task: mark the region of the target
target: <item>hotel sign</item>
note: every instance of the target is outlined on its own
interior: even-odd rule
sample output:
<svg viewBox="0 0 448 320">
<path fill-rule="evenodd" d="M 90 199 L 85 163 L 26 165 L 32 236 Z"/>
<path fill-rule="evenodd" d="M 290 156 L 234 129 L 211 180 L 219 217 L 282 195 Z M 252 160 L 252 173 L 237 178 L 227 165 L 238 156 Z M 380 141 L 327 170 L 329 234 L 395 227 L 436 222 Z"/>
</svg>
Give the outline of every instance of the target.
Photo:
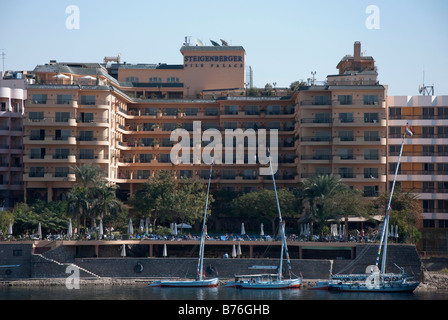
<svg viewBox="0 0 448 320">
<path fill-rule="evenodd" d="M 243 56 L 231 55 L 228 56 L 224 55 L 203 55 L 199 56 L 184 56 L 184 67 L 204 67 L 204 62 L 210 63 L 210 67 L 223 68 L 243 68 Z"/>
</svg>

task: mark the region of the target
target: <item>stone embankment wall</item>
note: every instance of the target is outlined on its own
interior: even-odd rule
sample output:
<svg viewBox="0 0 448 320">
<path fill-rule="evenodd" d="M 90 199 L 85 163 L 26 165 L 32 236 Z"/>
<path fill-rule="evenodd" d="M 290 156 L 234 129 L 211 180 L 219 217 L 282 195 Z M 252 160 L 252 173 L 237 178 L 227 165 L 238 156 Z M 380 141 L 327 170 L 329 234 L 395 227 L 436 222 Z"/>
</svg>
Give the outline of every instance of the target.
<svg viewBox="0 0 448 320">
<path fill-rule="evenodd" d="M 0 244 L 0 264 L 5 265 L 17 264 L 21 267 L 10 268 L 11 272 L 7 275 L 4 269 L 0 267 L 0 279 L 35 278 L 64 278 L 70 275 L 66 273 L 68 264 L 72 263 L 92 273 L 81 271 L 81 277 L 93 277 L 91 273 L 104 277 L 122 277 L 161 278 L 169 277 L 178 278 L 195 278 L 196 274 L 198 258 L 169 258 L 124 257 L 76 258 L 77 250 L 75 246 L 59 246 L 40 255 L 32 254 L 32 244 L 15 245 L 11 244 Z M 361 244 L 356 246 L 356 259 L 292 259 L 292 272 L 297 275 L 303 274 L 304 279 L 328 279 L 331 273 L 364 273 L 366 266 L 375 263 L 378 249 L 377 245 L 367 245 Z M 221 258 L 205 258 L 204 263 L 204 269 L 207 276 L 211 276 L 211 268 L 222 279 L 231 279 L 236 274 L 275 272 L 266 270 L 255 270 L 250 267 L 255 265 L 278 266 L 278 259 Z M 414 245 L 391 245 L 388 249 L 388 260 L 387 271 L 392 272 L 399 272 L 399 270 L 393 263 L 404 268 L 408 274 L 414 274 L 416 279 L 422 279 L 421 262 Z M 283 268 L 287 276 L 286 262 L 284 262 Z"/>
</svg>

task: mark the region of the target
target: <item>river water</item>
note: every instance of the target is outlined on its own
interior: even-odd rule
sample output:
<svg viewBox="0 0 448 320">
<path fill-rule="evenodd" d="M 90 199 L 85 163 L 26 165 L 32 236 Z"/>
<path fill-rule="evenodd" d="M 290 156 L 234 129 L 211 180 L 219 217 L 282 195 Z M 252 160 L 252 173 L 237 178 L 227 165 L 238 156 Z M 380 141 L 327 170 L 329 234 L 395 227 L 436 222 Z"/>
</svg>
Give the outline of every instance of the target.
<svg viewBox="0 0 448 320">
<path fill-rule="evenodd" d="M 124 285 L 126 286 L 82 286 L 78 289 L 68 289 L 64 286 L 23 286 L 0 287 L 0 300 L 169 300 L 173 301 L 186 300 L 206 301 L 215 300 L 246 300 L 286 300 L 290 301 L 305 300 L 426 300 L 448 300 L 448 290 L 426 291 L 417 291 L 413 293 L 341 293 L 318 290 L 309 290 L 305 288 L 288 290 L 246 290 L 220 287 L 214 288 L 167 288 Z"/>
</svg>

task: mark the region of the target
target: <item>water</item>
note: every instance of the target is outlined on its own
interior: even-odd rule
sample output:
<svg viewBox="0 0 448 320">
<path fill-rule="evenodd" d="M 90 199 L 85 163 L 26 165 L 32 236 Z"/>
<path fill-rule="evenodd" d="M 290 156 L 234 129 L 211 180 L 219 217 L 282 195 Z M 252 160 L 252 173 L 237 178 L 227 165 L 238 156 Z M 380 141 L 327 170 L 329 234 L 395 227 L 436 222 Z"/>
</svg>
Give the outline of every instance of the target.
<svg viewBox="0 0 448 320">
<path fill-rule="evenodd" d="M 168 288 L 137 286 L 82 286 L 78 289 L 69 290 L 64 286 L 31 286 L 27 287 L 0 287 L 0 300 L 164 300 L 175 301 L 188 300 L 209 301 L 213 300 L 218 301 L 230 300 L 251 301 L 255 300 L 278 301 L 319 300 L 387 300 L 448 300 L 448 290 L 443 290 L 426 292 L 402 293 L 341 293 L 316 290 L 309 290 L 305 288 L 288 290 L 244 290 L 232 288 Z"/>
</svg>

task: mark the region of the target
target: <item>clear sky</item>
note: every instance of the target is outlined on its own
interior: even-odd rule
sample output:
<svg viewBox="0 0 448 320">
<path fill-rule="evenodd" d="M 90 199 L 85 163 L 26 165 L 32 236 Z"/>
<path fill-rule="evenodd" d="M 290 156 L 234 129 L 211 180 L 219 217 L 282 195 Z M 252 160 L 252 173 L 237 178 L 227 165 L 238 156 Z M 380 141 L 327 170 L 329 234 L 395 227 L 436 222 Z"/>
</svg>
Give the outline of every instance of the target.
<svg viewBox="0 0 448 320">
<path fill-rule="evenodd" d="M 209 46 L 211 40 L 218 41 L 223 38 L 231 45 L 242 45 L 246 51 L 246 64 L 252 67 L 254 74 L 254 86 L 259 87 L 276 82 L 277 87 L 285 87 L 297 80 L 306 80 L 316 70 L 316 80 L 325 80 L 327 74 L 337 74 L 336 65 L 345 54 L 353 54 L 353 42 L 361 41 L 364 54 L 373 56 L 378 67 L 380 83 L 389 85 L 389 95 L 417 95 L 425 70 L 425 85 L 435 85 L 436 95 L 448 94 L 448 0 L 415 1 L 411 0 L 328 0 L 312 1 L 290 0 L 227 0 L 223 1 L 209 0 L 129 0 L 123 1 L 87 0 L 0 0 L 0 49 L 6 49 L 5 70 L 32 70 L 36 65 L 48 63 L 51 59 L 67 62 L 102 62 L 104 57 L 122 54 L 122 60 L 131 63 L 155 63 L 182 64 L 182 56 L 179 50 L 186 36 L 196 37 Z M 70 5 L 75 5 L 79 10 L 79 28 L 67 28 L 67 22 L 74 27 L 73 11 L 65 12 Z M 371 4 L 377 9 L 365 12 Z"/>
</svg>

